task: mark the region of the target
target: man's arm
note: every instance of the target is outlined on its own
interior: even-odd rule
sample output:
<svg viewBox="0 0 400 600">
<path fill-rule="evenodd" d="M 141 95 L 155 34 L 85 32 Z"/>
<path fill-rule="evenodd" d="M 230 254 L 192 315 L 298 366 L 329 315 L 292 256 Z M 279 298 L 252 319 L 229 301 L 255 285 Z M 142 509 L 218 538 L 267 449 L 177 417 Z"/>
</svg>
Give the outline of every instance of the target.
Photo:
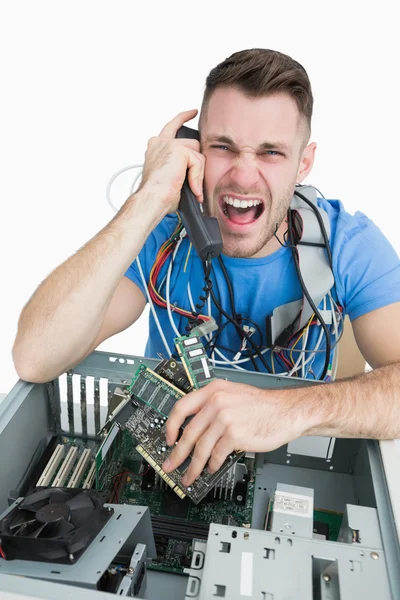
<svg viewBox="0 0 400 600">
<path fill-rule="evenodd" d="M 332 417 L 324 424 L 324 414 L 320 413 L 319 424 L 311 430 L 310 435 L 323 435 L 335 437 L 354 437 L 384 439 L 392 439 L 400 437 L 400 328 L 396 325 L 400 323 L 400 303 L 395 303 L 368 313 L 356 319 L 352 324 L 355 337 L 358 347 L 373 371 L 326 386 L 321 389 L 326 405 L 333 404 Z"/>
<path fill-rule="evenodd" d="M 232 383 L 220 380 L 190 394 L 176 404 L 167 422 L 168 443 L 173 445 L 177 438 L 179 427 L 189 415 L 196 415 L 188 425 L 164 468 L 167 473 L 177 467 L 195 447 L 194 456 L 184 484 L 188 485 L 197 478 L 207 463 L 210 471 L 215 472 L 222 464 L 229 453 L 236 449 L 260 452 L 271 451 L 301 436 L 310 435 L 351 438 L 393 439 L 400 437 L 400 330 L 395 327 L 400 321 L 400 302 L 366 314 L 354 321 L 353 326 L 357 342 L 366 359 L 376 370 L 334 383 L 322 385 L 281 390 L 261 390 L 255 387 Z"/>
<path fill-rule="evenodd" d="M 111 222 L 72 257 L 54 271 L 39 287 L 22 312 L 13 351 L 14 362 L 18 375 L 23 379 L 34 382 L 44 382 L 50 380 L 79 362 L 103 340 L 132 324 L 142 312 L 145 304 L 144 296 L 137 286 L 122 276 L 139 253 L 148 236 L 165 215 L 177 209 L 183 182 L 187 173 L 192 192 L 202 201 L 202 187 L 205 159 L 200 153 L 199 141 L 188 139 L 175 139 L 177 131 L 184 123 L 197 115 L 196 109 L 181 113 L 166 125 L 158 137 L 150 138 L 147 148 L 140 191 L 129 198 Z"/>
<path fill-rule="evenodd" d="M 136 285 L 122 276 L 142 247 L 148 234 L 157 223 L 157 214 L 152 214 L 149 198 L 146 193 L 140 193 L 130 198 L 116 217 L 78 252 L 55 270 L 39 287 L 22 312 L 19 322 L 17 335 L 13 349 L 13 358 L 18 375 L 23 379 L 34 382 L 48 381 L 82 360 L 103 340 L 133 323 L 140 315 L 145 305 L 143 293 Z"/>
</svg>

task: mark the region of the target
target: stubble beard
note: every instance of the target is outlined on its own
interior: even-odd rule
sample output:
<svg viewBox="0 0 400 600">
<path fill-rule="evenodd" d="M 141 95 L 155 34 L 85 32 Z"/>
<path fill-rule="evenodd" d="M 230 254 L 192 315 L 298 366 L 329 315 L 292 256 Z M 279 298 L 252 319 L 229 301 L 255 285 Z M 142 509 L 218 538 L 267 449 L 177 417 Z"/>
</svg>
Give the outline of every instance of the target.
<svg viewBox="0 0 400 600">
<path fill-rule="evenodd" d="M 226 233 L 221 231 L 223 240 L 223 253 L 227 256 L 234 258 L 250 258 L 256 255 L 262 255 L 262 251 L 273 237 L 278 227 L 281 225 L 287 214 L 288 209 L 292 200 L 294 191 L 294 183 L 291 183 L 276 205 L 274 210 L 271 214 L 271 197 L 265 198 L 265 210 L 259 219 L 264 219 L 265 222 L 256 239 L 252 240 L 246 239 L 247 235 L 242 234 L 235 232 Z M 203 208 L 206 215 L 214 217 L 217 217 L 218 208 L 215 201 L 214 208 L 212 211 L 206 189 L 203 189 L 204 199 Z M 218 192 L 215 192 L 216 197 Z"/>
</svg>

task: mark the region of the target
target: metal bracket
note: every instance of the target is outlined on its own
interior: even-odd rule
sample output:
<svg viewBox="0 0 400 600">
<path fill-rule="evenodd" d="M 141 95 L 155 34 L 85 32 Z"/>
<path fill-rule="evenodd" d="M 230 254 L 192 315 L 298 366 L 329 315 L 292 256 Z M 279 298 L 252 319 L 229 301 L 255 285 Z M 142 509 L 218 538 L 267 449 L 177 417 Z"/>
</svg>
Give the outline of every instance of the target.
<svg viewBox="0 0 400 600">
<path fill-rule="evenodd" d="M 144 582 L 144 589 L 146 589 L 146 545 L 138 543 L 136 546 L 129 565 L 127 574 L 125 575 L 116 591 L 116 596 L 132 596 L 137 597 Z"/>
</svg>

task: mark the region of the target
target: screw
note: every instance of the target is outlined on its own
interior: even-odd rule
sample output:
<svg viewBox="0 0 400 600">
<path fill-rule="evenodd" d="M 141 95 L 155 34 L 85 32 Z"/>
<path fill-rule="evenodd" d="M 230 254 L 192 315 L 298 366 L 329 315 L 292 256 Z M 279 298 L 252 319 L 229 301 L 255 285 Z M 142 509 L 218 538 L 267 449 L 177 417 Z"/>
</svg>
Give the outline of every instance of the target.
<svg viewBox="0 0 400 600">
<path fill-rule="evenodd" d="M 243 500 L 243 496 L 241 495 L 237 495 L 236 500 L 237 498 L 237 501 L 241 502 Z"/>
<path fill-rule="evenodd" d="M 377 560 L 379 559 L 379 554 L 376 552 L 371 552 L 371 554 L 370 555 L 372 559 Z"/>
<path fill-rule="evenodd" d="M 128 573 L 131 574 L 133 574 L 134 573 L 134 569 L 131 567 L 128 568 Z"/>
<path fill-rule="evenodd" d="M 324 574 L 323 576 L 323 580 L 326 582 L 330 582 L 331 580 L 331 576 L 327 574 Z"/>
<path fill-rule="evenodd" d="M 69 555 L 69 560 L 72 561 L 74 560 L 74 556 L 71 552 Z"/>
</svg>

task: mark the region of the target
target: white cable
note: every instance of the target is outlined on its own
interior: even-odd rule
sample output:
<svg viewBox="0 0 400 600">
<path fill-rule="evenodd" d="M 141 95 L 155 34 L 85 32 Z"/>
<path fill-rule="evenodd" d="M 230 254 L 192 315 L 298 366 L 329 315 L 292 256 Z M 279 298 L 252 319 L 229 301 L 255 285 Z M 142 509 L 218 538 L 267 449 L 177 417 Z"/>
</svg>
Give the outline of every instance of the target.
<svg viewBox="0 0 400 600">
<path fill-rule="evenodd" d="M 129 170 L 138 168 L 142 169 L 143 165 L 139 164 L 135 165 L 131 165 L 123 168 L 118 171 L 112 176 L 107 184 L 106 189 L 106 198 L 108 203 L 115 212 L 118 212 L 119 209 L 112 202 L 110 193 L 111 187 L 114 182 L 118 176 L 125 172 Z M 141 175 L 142 171 L 136 176 L 132 186 L 131 195 L 133 192 L 134 186 L 139 176 Z"/>
<path fill-rule="evenodd" d="M 335 333 L 335 345 L 333 361 L 333 367 L 331 377 L 332 381 L 335 381 L 337 373 L 339 361 L 339 337 L 338 326 L 336 318 L 336 312 L 334 309 L 334 305 L 336 305 L 330 293 L 329 292 L 329 297 L 331 304 L 333 316 L 334 329 Z M 343 320 L 342 313 L 338 311 L 341 319 Z"/>
<path fill-rule="evenodd" d="M 321 343 L 324 335 L 324 331 L 321 326 L 321 331 L 318 339 L 311 355 L 304 362 L 304 366 L 316 357 L 315 356 L 316 350 L 318 350 Z M 302 356 L 305 352 L 301 352 L 297 361 L 292 369 L 289 373 L 288 376 L 292 376 L 294 372 L 298 370 L 298 364 L 300 363 Z"/>
<path fill-rule="evenodd" d="M 308 340 L 309 332 L 309 327 L 308 327 L 303 337 L 302 344 L 302 351 L 300 355 L 301 357 L 301 373 L 303 378 L 306 378 L 305 363 L 305 354 L 304 350 L 306 349 Z"/>
<path fill-rule="evenodd" d="M 170 262 L 168 268 L 166 282 L 166 298 L 167 310 L 169 318 L 170 323 L 177 336 L 180 337 L 181 335 L 175 324 L 171 309 L 170 298 L 170 281 L 172 270 L 172 266 L 176 256 L 178 250 L 182 242 L 181 238 L 176 245 Z"/>
<path fill-rule="evenodd" d="M 334 362 L 334 364 L 331 379 L 332 377 L 332 381 L 335 381 L 336 379 L 339 362 L 339 345 L 337 345 L 335 349 Z"/>
<path fill-rule="evenodd" d="M 173 264 L 178 248 L 182 241 L 182 238 L 178 243 L 175 249 L 170 263 L 168 269 L 166 283 L 166 300 L 167 308 L 169 319 L 171 325 L 178 337 L 181 335 L 177 328 L 172 315 L 170 299 L 170 280 L 172 269 Z M 216 349 L 217 353 L 226 360 L 222 361 L 216 361 L 214 358 L 213 365 L 215 367 L 215 363 L 222 364 L 232 364 L 236 369 L 241 370 L 246 370 L 235 365 L 224 356 L 220 351 Z M 192 297 L 189 282 L 188 285 L 188 289 L 189 301 L 193 312 L 196 312 Z M 209 340 L 208 336 L 205 337 Z M 210 311 L 210 304 L 209 309 Z"/>
<path fill-rule="evenodd" d="M 332 311 L 334 327 L 335 331 L 335 343 L 334 356 L 332 361 L 333 367 L 331 376 L 332 382 L 336 379 L 339 362 L 339 329 L 341 324 L 342 330 L 343 332 L 344 325 L 344 321 L 342 313 L 339 309 L 337 304 L 332 297 L 331 293 L 328 294 L 330 300 Z M 339 316 L 339 325 L 338 327 L 337 320 L 336 316 Z"/>
<path fill-rule="evenodd" d="M 151 310 L 159 332 L 165 347 L 167 351 L 168 357 L 171 357 L 172 353 L 167 342 L 162 329 L 157 315 L 154 306 L 153 302 L 149 293 L 146 281 L 143 272 L 140 261 L 139 256 L 134 260 L 136 260 L 145 291 L 148 299 Z"/>
<path fill-rule="evenodd" d="M 141 169 L 137 175 L 136 176 L 132 184 L 130 191 L 130 195 L 132 195 L 134 193 L 137 180 L 142 176 L 143 170 L 143 165 L 140 166 Z"/>
<path fill-rule="evenodd" d="M 243 359 L 239 361 L 230 361 L 219 349 L 215 348 L 215 352 L 224 360 L 220 361 L 214 358 L 214 365 L 230 365 L 239 370 L 246 371 L 246 369 L 239 367 L 237 363 L 242 362 L 246 362 L 250 360 L 249 358 Z M 189 301 L 193 312 L 195 312 L 195 307 L 193 301 L 190 285 L 190 282 L 188 282 L 188 288 L 187 286 Z"/>
<path fill-rule="evenodd" d="M 142 168 L 143 164 L 138 164 L 125 167 L 116 172 L 110 179 L 106 187 L 106 199 L 111 208 L 117 213 L 119 209 L 112 202 L 110 193 L 111 187 L 118 176 L 127 171 L 133 169 L 141 169 L 141 170 L 136 176 L 131 186 L 130 195 L 134 193 L 136 183 L 143 172 Z M 308 329 L 303 338 L 302 347 L 297 360 L 294 366 L 290 372 L 279 373 L 279 375 L 285 375 L 290 376 L 297 371 L 298 364 L 302 361 L 302 374 L 305 375 L 304 366 L 315 358 L 315 352 L 317 351 L 322 340 L 322 330 L 317 343 L 309 357 L 305 360 L 305 349 L 308 337 Z M 161 338 L 167 351 L 168 357 L 172 354 L 163 332 L 152 301 L 138 256 L 136 260 L 148 301 Z M 212 355 L 212 361 L 213 365 L 230 365 L 238 370 L 245 371 L 247 370 L 237 365 L 251 361 L 249 357 L 233 361 L 229 360 L 220 350 L 214 348 Z M 173 262 L 182 239 L 181 239 L 176 246 L 167 274 L 159 287 L 161 288 L 166 278 L 167 283 L 167 309 L 170 323 L 177 336 L 181 336 L 174 322 L 169 298 L 170 288 L 170 279 Z M 193 311 L 195 310 L 190 287 L 190 283 L 188 282 L 188 291 L 189 301 Z M 334 304 L 343 322 L 343 318 L 336 304 L 330 294 L 331 305 Z M 211 308 L 210 297 L 208 297 L 208 308 L 209 316 L 211 316 Z M 336 326 L 336 338 L 337 336 L 337 324 L 334 312 L 332 309 L 333 320 Z M 216 360 L 214 356 L 215 351 L 223 360 Z M 266 348 L 260 352 L 264 354 L 270 350 Z M 206 336 L 208 341 L 211 339 L 212 333 L 210 337 Z M 337 371 L 337 363 L 335 366 Z"/>
<path fill-rule="evenodd" d="M 298 371 L 300 363 L 302 363 L 301 369 L 302 377 L 305 377 L 305 365 L 308 364 L 310 358 L 314 355 L 312 354 L 308 357 L 307 361 L 304 360 L 305 354 L 304 349 L 305 351 L 305 346 L 308 340 L 309 328 L 307 328 L 303 338 L 302 348 L 297 359 L 292 368 L 288 373 L 288 376 L 291 376 Z M 306 340 L 304 345 L 304 337 Z M 318 349 L 318 345 L 314 349 Z"/>
</svg>

